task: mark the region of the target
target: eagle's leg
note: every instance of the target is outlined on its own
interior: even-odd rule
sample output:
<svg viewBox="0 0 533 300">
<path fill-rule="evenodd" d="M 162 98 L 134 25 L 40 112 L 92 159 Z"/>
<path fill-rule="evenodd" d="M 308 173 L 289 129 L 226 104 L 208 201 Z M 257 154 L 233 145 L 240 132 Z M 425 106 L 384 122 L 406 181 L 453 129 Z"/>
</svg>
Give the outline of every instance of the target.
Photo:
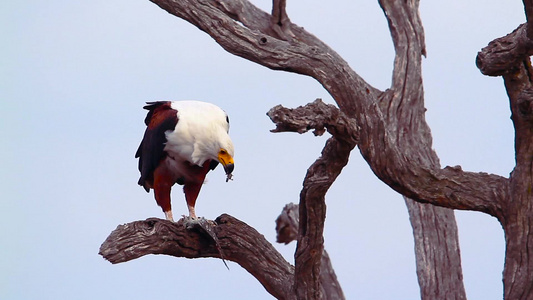
<svg viewBox="0 0 533 300">
<path fill-rule="evenodd" d="M 171 210 L 167 210 L 169 211 L 164 211 L 165 217 L 168 220 L 172 222 L 174 222 L 173 215 Z"/>
<path fill-rule="evenodd" d="M 154 174 L 154 182 L 153 186 L 155 198 L 157 203 L 162 209 L 164 213 L 167 220 L 174 222 L 171 209 L 171 197 L 170 199 L 171 192 L 171 188 L 174 183 L 173 177 L 169 171 L 163 164 L 159 164 L 161 165 L 155 169 Z"/>
<path fill-rule="evenodd" d="M 188 209 L 189 213 L 189 218 L 193 219 L 197 219 L 197 217 L 195 213 L 195 204 L 201 188 L 202 187 L 202 183 L 188 183 L 184 185 L 184 191 Z"/>
</svg>

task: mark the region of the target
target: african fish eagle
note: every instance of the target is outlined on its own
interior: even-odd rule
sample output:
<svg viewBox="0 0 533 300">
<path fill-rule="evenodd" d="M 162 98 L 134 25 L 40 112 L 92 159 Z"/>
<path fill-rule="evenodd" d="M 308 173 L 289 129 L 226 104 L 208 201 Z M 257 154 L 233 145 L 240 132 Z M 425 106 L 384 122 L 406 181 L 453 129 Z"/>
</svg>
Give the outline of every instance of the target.
<svg viewBox="0 0 533 300">
<path fill-rule="evenodd" d="M 170 195 L 172 186 L 176 183 L 183 186 L 189 213 L 189 218 L 196 219 L 195 208 L 195 203 L 207 173 L 221 163 L 227 175 L 226 181 L 231 179 L 234 166 L 234 147 L 229 135 L 229 118 L 225 111 L 213 104 L 199 101 L 157 101 L 148 103 L 143 108 L 149 111 L 144 121 L 147 127 L 144 136 L 135 156 L 139 158 L 138 167 L 141 175 L 138 183 L 148 192 L 153 189 L 156 202 L 162 209 L 167 220 L 173 220 Z"/>
</svg>

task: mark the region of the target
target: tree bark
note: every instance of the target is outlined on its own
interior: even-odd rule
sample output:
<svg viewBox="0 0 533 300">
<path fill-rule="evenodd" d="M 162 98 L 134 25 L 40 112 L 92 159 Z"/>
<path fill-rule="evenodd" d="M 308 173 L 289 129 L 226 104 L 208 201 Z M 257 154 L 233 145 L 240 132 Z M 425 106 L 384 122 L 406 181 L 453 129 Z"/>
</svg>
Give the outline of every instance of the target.
<svg viewBox="0 0 533 300">
<path fill-rule="evenodd" d="M 333 106 L 324 104 L 320 99 L 312 103 L 295 109 L 287 109 L 281 106 L 277 106 L 269 111 L 268 115 L 277 126 L 274 132 L 289 131 L 294 131 L 302 133 L 312 128 L 316 129 L 314 134 L 322 134 L 326 128 L 333 136 L 328 140 L 322 152 L 322 156 L 315 161 L 308 170 L 303 184 L 303 188 L 300 194 L 299 211 L 298 240 L 295 256 L 295 292 L 298 299 L 324 299 L 321 277 L 321 265 L 324 255 L 323 232 L 326 213 L 325 194 L 347 163 L 351 151 L 355 146 L 357 142 L 358 127 L 354 122 Z"/>
<path fill-rule="evenodd" d="M 476 61 L 477 65 L 483 74 L 490 76 L 502 76 L 510 102 L 513 123 L 515 128 L 515 150 L 516 164 L 510 176 L 506 200 L 499 220 L 504 230 L 506 243 L 505 262 L 503 275 L 505 299 L 533 299 L 533 248 L 529 246 L 533 243 L 533 127 L 533 70 L 529 56 L 533 54 L 533 2 L 529 0 L 524 0 L 527 23 L 521 25 L 511 33 L 503 37 L 498 38 L 491 42 L 479 52 Z"/>
<path fill-rule="evenodd" d="M 511 102 L 512 119 L 515 129 L 516 166 L 511 173 L 510 180 L 511 199 L 507 206 L 502 224 L 504 229 L 506 242 L 506 253 L 504 273 L 505 299 L 533 299 L 533 249 L 529 246 L 533 244 L 533 157 L 533 94 L 532 81 L 533 71 L 528 57 L 517 65 L 515 69 L 503 76 L 508 95 Z"/>
<path fill-rule="evenodd" d="M 245 269 L 261 283 L 269 293 L 278 299 L 299 299 L 294 292 L 294 266 L 290 265 L 265 238 L 254 229 L 243 222 L 227 214 L 222 214 L 211 225 L 207 225 L 208 229 L 213 231 L 215 238 L 205 231 L 205 227 L 188 228 L 182 218 L 176 223 L 165 220 L 153 218 L 142 221 L 137 221 L 118 226 L 101 245 L 99 254 L 113 264 L 125 262 L 150 254 L 161 254 L 179 257 L 192 258 L 209 257 L 226 259 L 237 263 Z M 324 251 L 321 258 L 320 280 L 321 292 L 325 299 L 345 299 L 327 253 Z M 298 231 L 298 223 L 287 224 L 291 230 Z M 289 212 L 285 210 L 280 217 Z"/>
<path fill-rule="evenodd" d="M 222 258 L 221 254 L 214 240 L 204 231 L 196 229 L 187 229 L 183 219 L 175 223 L 165 220 L 153 218 L 143 221 L 138 221 L 118 226 L 100 247 L 100 254 L 113 264 L 124 262 L 141 257 L 148 254 L 163 254 L 179 257 L 194 258 L 205 257 Z M 279 299 L 296 299 L 292 290 L 294 283 L 294 269 L 264 237 L 253 228 L 229 215 L 224 214 L 217 218 L 212 226 L 219 241 L 219 245 L 225 259 L 236 262 L 256 278 L 270 294 Z"/>
<path fill-rule="evenodd" d="M 466 295 L 463 283 L 463 278 L 461 270 L 461 262 L 456 223 L 454 220 L 454 214 L 448 209 L 416 202 L 410 199 L 405 198 L 412 227 L 415 241 L 416 269 L 421 292 L 421 299 L 466 299 Z M 436 228 L 436 230 L 429 230 L 423 227 L 432 224 L 432 228 Z"/>
<path fill-rule="evenodd" d="M 287 244 L 297 239 L 299 223 L 299 206 L 291 203 L 283 208 L 282 212 L 276 220 L 277 242 Z M 345 299 L 345 297 L 336 276 L 328 254 L 324 248 L 322 255 L 320 265 L 320 277 L 322 292 L 325 299 Z"/>
</svg>

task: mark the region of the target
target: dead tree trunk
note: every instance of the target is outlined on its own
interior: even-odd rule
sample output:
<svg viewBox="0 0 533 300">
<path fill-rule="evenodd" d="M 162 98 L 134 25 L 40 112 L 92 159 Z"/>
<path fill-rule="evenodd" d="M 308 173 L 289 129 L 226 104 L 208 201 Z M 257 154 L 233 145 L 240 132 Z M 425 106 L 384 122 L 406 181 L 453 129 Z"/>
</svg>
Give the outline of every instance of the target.
<svg viewBox="0 0 533 300">
<path fill-rule="evenodd" d="M 277 126 L 276 131 L 296 131 L 301 133 L 313 128 L 318 135 L 327 129 L 332 135 L 318 160 L 309 168 L 300 197 L 300 215 L 294 268 L 272 253 L 274 269 L 286 282 L 271 282 L 272 273 L 266 269 L 249 270 L 273 296 L 283 299 L 320 299 L 329 297 L 320 276 L 324 246 L 322 237 L 325 208 L 324 195 L 347 162 L 351 150 L 357 145 L 362 155 L 378 178 L 405 197 L 414 233 L 418 275 L 422 299 L 465 299 L 455 218 L 452 209 L 479 211 L 496 217 L 504 227 L 507 248 L 504 270 L 504 293 L 506 299 L 533 299 L 533 247 L 527 246 L 533 244 L 533 163 L 533 72 L 529 57 L 533 52 L 533 2 L 524 0 L 528 22 L 507 36 L 493 41 L 478 54 L 477 65 L 485 75 L 503 76 L 511 104 L 512 118 L 515 126 L 516 166 L 509 178 L 483 173 L 465 172 L 458 166 L 441 168 L 438 157 L 432 149 L 432 139 L 429 127 L 425 121 L 424 94 L 421 73 L 422 56 L 426 53 L 423 28 L 418 12 L 419 0 L 400 1 L 378 0 L 388 21 L 396 54 L 393 69 L 393 80 L 390 89 L 381 91 L 368 84 L 334 51 L 314 36 L 291 22 L 285 10 L 285 0 L 274 0 L 272 14 L 261 11 L 246 0 L 151 0 L 166 11 L 191 23 L 208 34 L 227 51 L 272 69 L 298 73 L 315 78 L 334 97 L 339 109 L 316 102 L 294 110 L 277 107 L 268 113 Z M 108 258 L 108 253 L 134 258 L 137 247 L 123 248 L 112 241 L 113 234 L 102 246 L 101 253 Z M 248 270 L 246 262 L 235 256 L 232 237 L 217 236 L 226 259 L 237 261 Z M 221 256 L 221 251 L 216 252 L 216 241 L 198 243 L 198 250 L 186 257 Z M 130 236 L 114 235 L 133 244 L 143 235 L 132 229 Z M 164 251 L 154 247 L 151 253 L 168 253 L 175 246 L 169 245 Z M 221 229 L 222 223 L 217 221 L 216 231 Z M 269 247 L 263 242 L 260 247 Z M 258 249 L 249 249 L 252 254 Z"/>
<path fill-rule="evenodd" d="M 513 123 L 515 128 L 515 149 L 516 165 L 510 176 L 506 188 L 507 196 L 501 208 L 498 218 L 504 229 L 506 244 L 505 266 L 503 275 L 505 299 L 533 299 L 533 248 L 529 246 L 533 241 L 533 105 L 533 71 L 529 56 L 533 54 L 533 2 L 524 0 L 528 22 L 519 26 L 515 31 L 508 35 L 493 41 L 479 52 L 476 63 L 483 74 L 490 76 L 502 76 L 509 97 Z"/>
</svg>

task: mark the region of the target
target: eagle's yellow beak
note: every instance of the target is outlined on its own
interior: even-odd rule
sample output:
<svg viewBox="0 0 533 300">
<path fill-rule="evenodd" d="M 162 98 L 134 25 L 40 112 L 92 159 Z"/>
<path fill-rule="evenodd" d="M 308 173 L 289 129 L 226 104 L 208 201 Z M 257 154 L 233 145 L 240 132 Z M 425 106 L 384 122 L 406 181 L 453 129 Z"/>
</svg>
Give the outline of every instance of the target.
<svg viewBox="0 0 533 300">
<path fill-rule="evenodd" d="M 234 161 L 232 156 L 224 149 L 220 149 L 219 153 L 218 154 L 218 161 L 222 164 L 227 175 L 231 174 L 233 172 L 234 168 Z"/>
</svg>

